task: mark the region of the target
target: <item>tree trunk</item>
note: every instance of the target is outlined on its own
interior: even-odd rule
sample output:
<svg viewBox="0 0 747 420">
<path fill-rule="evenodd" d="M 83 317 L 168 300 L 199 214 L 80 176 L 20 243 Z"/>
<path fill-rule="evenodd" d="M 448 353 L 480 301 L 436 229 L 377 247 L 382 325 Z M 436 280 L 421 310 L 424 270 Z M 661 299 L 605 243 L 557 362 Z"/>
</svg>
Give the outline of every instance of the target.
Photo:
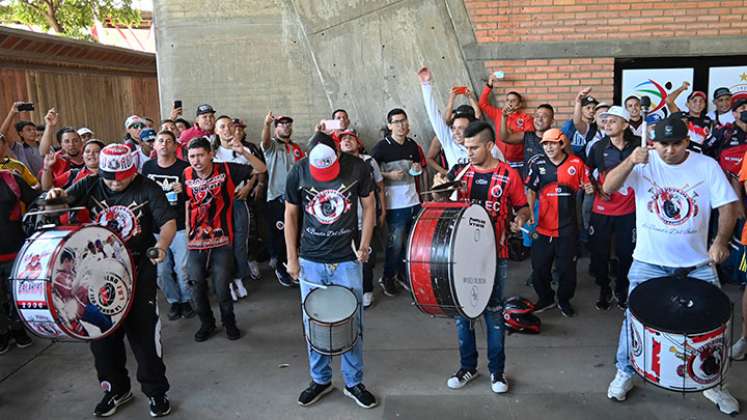
<svg viewBox="0 0 747 420">
<path fill-rule="evenodd" d="M 45 16 L 46 19 L 51 28 L 57 33 L 61 34 L 65 33 L 65 29 L 62 25 L 57 19 L 56 14 L 56 7 L 52 1 L 48 0 L 46 2 L 47 6 Z"/>
</svg>

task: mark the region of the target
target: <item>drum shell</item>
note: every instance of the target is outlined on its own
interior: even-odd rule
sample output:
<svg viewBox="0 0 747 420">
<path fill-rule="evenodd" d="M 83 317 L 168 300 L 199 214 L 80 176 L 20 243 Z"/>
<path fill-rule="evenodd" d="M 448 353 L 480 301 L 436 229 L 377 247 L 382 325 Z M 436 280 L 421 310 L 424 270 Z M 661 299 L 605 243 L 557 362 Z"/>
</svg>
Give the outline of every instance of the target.
<svg viewBox="0 0 747 420">
<path fill-rule="evenodd" d="M 336 285 L 332 285 L 325 288 L 315 288 L 306 295 L 302 307 L 305 316 L 304 329 L 306 341 L 313 350 L 323 355 L 334 356 L 347 352 L 354 347 L 360 335 L 360 304 L 354 293 L 346 287 Z M 342 288 L 348 292 L 343 294 L 348 301 L 346 305 L 355 306 L 353 310 L 340 314 L 338 319 L 325 321 L 314 317 L 314 309 L 310 308 L 315 299 L 319 300 L 316 304 L 323 304 L 338 305 L 333 300 L 319 299 L 320 295 L 325 293 L 329 289 L 340 292 Z"/>
<path fill-rule="evenodd" d="M 11 273 L 11 285 L 17 310 L 20 318 L 29 331 L 40 337 L 66 341 L 89 341 L 103 338 L 113 334 L 124 321 L 132 305 L 135 292 L 133 262 L 124 244 L 113 231 L 100 226 L 80 226 L 64 226 L 41 230 L 28 239 L 18 254 Z M 65 271 L 62 256 L 66 253 L 74 256 L 71 271 Z M 99 325 L 88 323 L 93 319 L 99 321 Z M 97 242 L 101 248 L 90 247 Z M 57 282 L 64 277 L 68 283 Z M 92 276 L 102 272 L 106 276 Z M 81 246 L 88 241 L 88 248 Z M 71 317 L 71 310 L 77 315 Z"/>
</svg>

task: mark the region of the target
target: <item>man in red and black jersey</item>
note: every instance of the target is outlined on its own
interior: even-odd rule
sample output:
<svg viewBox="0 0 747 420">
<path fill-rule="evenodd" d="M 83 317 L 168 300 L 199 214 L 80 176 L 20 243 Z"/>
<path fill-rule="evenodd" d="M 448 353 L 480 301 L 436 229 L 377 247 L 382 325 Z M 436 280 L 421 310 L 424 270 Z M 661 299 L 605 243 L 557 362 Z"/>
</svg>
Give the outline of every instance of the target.
<svg viewBox="0 0 747 420">
<path fill-rule="evenodd" d="M 715 146 L 714 153 L 718 160 L 721 167 L 727 175 L 728 178 L 740 197 L 742 197 L 743 188 L 739 180 L 739 173 L 743 163 L 743 159 L 747 150 L 747 98 L 742 98 L 734 102 L 732 107 L 732 111 L 735 121 L 733 125 L 728 125 L 723 129 L 717 132 L 717 142 Z M 744 120 L 741 118 L 744 112 Z"/>
<path fill-rule="evenodd" d="M 539 218 L 531 253 L 532 267 L 534 274 L 533 286 L 539 297 L 535 313 L 555 307 L 555 293 L 551 287 L 551 270 L 554 262 L 559 275 L 558 304 L 563 315 L 568 318 L 576 314 L 570 302 L 575 292 L 576 280 L 576 258 L 577 222 L 576 193 L 582 188 L 591 192 L 587 168 L 579 157 L 565 152 L 568 141 L 560 129 L 551 129 L 544 132 L 542 139 L 543 155 L 537 155 L 529 162 L 526 181 L 527 191 L 527 198 L 533 218 L 533 207 L 536 199 L 539 198 Z"/>
<path fill-rule="evenodd" d="M 186 227 L 189 253 L 187 266 L 188 276 L 193 285 L 193 303 L 202 325 L 195 335 L 195 341 L 200 342 L 207 340 L 215 330 L 215 321 L 208 298 L 207 277 L 209 268 L 219 303 L 222 324 L 225 328 L 227 337 L 231 340 L 240 339 L 240 332 L 236 326 L 229 286 L 233 271 L 233 209 L 236 185 L 250 177 L 253 170 L 251 166 L 225 162 L 221 163 L 213 163 L 214 153 L 209 140 L 203 136 L 190 141 L 188 148 L 188 156 L 191 167 L 184 170 L 181 181 L 188 198 L 187 205 L 188 223 Z M 257 159 L 235 138 L 231 145 L 234 151 L 249 160 Z"/>
<path fill-rule="evenodd" d="M 52 168 L 56 161 L 53 155 L 49 154 L 45 156 L 41 182 L 43 190 L 48 190 L 54 187 L 59 188 L 67 188 L 84 178 L 98 173 L 100 151 L 106 146 L 101 140 L 91 139 L 85 143 L 83 150 L 83 158 L 85 165 L 83 168 L 70 169 L 55 177 L 52 176 Z"/>
<path fill-rule="evenodd" d="M 540 144 L 543 133 L 551 128 L 554 120 L 554 108 L 549 104 L 541 104 L 535 110 L 532 121 L 534 130 L 526 131 L 513 131 L 504 114 L 497 126 L 505 143 L 510 144 L 523 144 L 524 159 L 521 168 L 521 174 L 525 177 L 527 164 L 534 156 L 544 154 L 543 150 Z"/>
<path fill-rule="evenodd" d="M 502 309 L 502 292 L 507 279 L 508 244 L 506 231 L 508 218 L 513 210 L 516 210 L 515 226 L 522 226 L 530 216 L 519 173 L 505 163 L 494 158 L 491 152 L 495 142 L 494 131 L 487 122 L 473 121 L 465 130 L 465 145 L 470 163 L 466 171 L 463 165 L 455 165 L 446 177 L 451 181 L 464 171 L 461 180 L 465 186 L 458 191 L 458 200 L 471 202 L 485 207 L 494 223 L 498 256 L 494 287 L 484 315 L 486 324 L 490 376 L 492 392 L 503 393 L 508 391 L 508 384 L 503 374 L 505 365 L 504 338 L 504 327 Z M 477 376 L 477 355 L 475 333 L 470 320 L 463 317 L 456 317 L 456 323 L 459 340 L 460 368 L 446 383 L 452 389 L 461 388 Z M 438 173 L 434 181 L 437 185 L 447 181 Z"/>
<path fill-rule="evenodd" d="M 51 169 L 53 177 L 56 177 L 71 169 L 79 169 L 84 167 L 84 162 L 82 154 L 83 142 L 77 131 L 69 127 L 64 127 L 56 131 L 56 138 L 62 150 L 55 152 L 52 148 L 52 133 L 58 123 L 59 115 L 53 107 L 48 112 L 45 117 L 45 129 L 39 147 L 39 152 L 42 157 L 49 153 L 54 153 L 55 162 Z"/>
<path fill-rule="evenodd" d="M 609 275 L 610 245 L 614 236 L 615 252 L 618 260 L 615 287 L 615 295 L 620 309 L 626 309 L 628 286 L 628 272 L 632 263 L 632 256 L 635 244 L 635 198 L 631 188 L 607 195 L 601 190 L 606 174 L 628 157 L 641 142 L 640 137 L 629 134 L 628 112 L 619 106 L 613 106 L 600 117 L 607 119 L 604 128 L 606 136 L 592 146 L 587 157 L 587 165 L 594 178 L 593 183 L 595 192 L 589 230 L 589 239 L 591 258 L 591 270 L 600 288 L 599 298 L 595 306 L 600 310 L 607 310 L 610 306 L 612 295 Z"/>
</svg>

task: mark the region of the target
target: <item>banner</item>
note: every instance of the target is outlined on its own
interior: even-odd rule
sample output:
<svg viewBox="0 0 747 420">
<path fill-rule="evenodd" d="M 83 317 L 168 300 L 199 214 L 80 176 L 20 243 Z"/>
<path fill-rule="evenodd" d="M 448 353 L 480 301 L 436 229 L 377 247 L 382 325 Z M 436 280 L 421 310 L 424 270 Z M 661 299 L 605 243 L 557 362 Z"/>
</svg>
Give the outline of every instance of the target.
<svg viewBox="0 0 747 420">
<path fill-rule="evenodd" d="M 686 68 L 671 68 L 627 69 L 622 71 L 622 78 L 621 101 L 632 95 L 639 97 L 648 96 L 651 100 L 651 104 L 649 122 L 665 118 L 670 113 L 666 108 L 666 99 L 670 92 L 677 89 L 686 81 L 691 84 L 690 88 L 681 94 L 677 99 L 676 104 L 683 111 L 687 110 L 686 101 L 687 97 L 692 91 L 694 70 L 691 66 Z"/>
<path fill-rule="evenodd" d="M 734 96 L 739 98 L 743 97 L 747 97 L 747 66 L 732 66 L 728 67 L 710 67 L 709 72 L 708 99 L 708 107 L 709 111 L 713 110 L 715 107 L 712 101 L 714 91 L 720 87 L 725 87 L 729 88 Z"/>
</svg>

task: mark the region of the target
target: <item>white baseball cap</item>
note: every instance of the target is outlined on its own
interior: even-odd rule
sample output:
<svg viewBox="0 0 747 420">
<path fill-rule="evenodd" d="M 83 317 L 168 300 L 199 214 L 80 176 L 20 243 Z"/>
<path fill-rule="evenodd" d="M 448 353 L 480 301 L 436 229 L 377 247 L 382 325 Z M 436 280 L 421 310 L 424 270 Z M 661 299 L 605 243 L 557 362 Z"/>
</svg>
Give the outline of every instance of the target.
<svg viewBox="0 0 747 420">
<path fill-rule="evenodd" d="M 92 130 L 86 127 L 82 127 L 78 129 L 77 132 L 79 136 L 84 136 L 82 135 L 88 134 L 93 135 L 94 133 Z"/>
<path fill-rule="evenodd" d="M 607 111 L 602 113 L 601 116 L 602 118 L 606 118 L 610 116 L 613 116 L 621 118 L 628 122 L 630 117 L 628 112 L 620 106 L 611 106 Z"/>
</svg>

